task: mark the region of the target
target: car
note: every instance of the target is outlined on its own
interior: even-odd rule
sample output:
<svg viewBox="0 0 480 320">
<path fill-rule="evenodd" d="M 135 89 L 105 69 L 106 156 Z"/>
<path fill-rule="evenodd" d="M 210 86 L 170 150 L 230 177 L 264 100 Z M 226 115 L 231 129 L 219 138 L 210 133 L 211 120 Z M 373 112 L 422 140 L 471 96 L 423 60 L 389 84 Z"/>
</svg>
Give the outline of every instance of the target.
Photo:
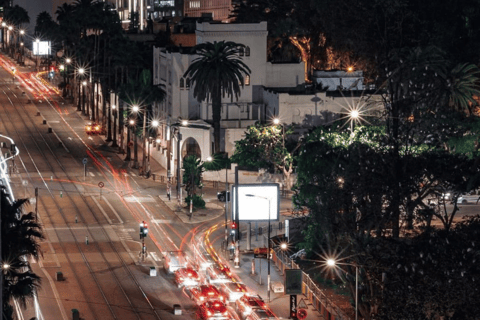
<svg viewBox="0 0 480 320">
<path fill-rule="evenodd" d="M 178 287 L 187 287 L 198 286 L 200 283 L 200 278 L 198 274 L 194 269 L 190 268 L 181 268 L 175 271 L 175 283 L 176 283 Z"/>
<path fill-rule="evenodd" d="M 201 304 L 207 301 L 213 301 L 217 300 L 223 302 L 225 302 L 225 297 L 215 286 L 207 284 L 203 285 L 201 285 L 196 287 L 192 287 L 190 290 L 189 289 L 191 298 L 198 304 Z"/>
<path fill-rule="evenodd" d="M 220 290 L 225 297 L 227 302 L 233 302 L 233 303 L 240 298 L 247 292 L 247 288 L 246 287 L 243 283 L 237 282 L 229 282 L 225 283 L 220 286 Z"/>
<path fill-rule="evenodd" d="M 480 195 L 460 195 L 457 199 L 457 203 L 465 204 L 470 203 L 474 204 L 478 204 L 480 197 Z"/>
<path fill-rule="evenodd" d="M 96 123 L 87 123 L 85 126 L 85 132 L 90 135 L 93 135 L 100 134 L 101 130 L 101 125 L 100 125 Z"/>
<path fill-rule="evenodd" d="M 257 310 L 253 310 L 246 318 L 246 320 L 275 320 L 279 319 L 269 310 L 267 309 L 255 309 Z"/>
<path fill-rule="evenodd" d="M 229 199 L 231 199 L 230 195 L 230 191 L 226 192 L 228 191 L 220 191 L 222 192 L 217 192 L 217 199 L 221 202 L 226 202 L 226 200 L 228 197 L 228 202 L 232 201 Z M 226 196 L 227 194 L 227 197 Z"/>
<path fill-rule="evenodd" d="M 188 258 L 184 251 L 169 251 L 164 254 L 164 268 L 167 273 L 171 274 L 175 272 L 177 270 L 181 268 L 186 268 L 188 265 Z"/>
<path fill-rule="evenodd" d="M 208 281 L 212 284 L 219 284 L 228 282 L 232 282 L 232 274 L 230 269 L 226 266 L 222 264 L 217 264 L 219 265 L 213 265 L 209 268 L 208 268 L 206 273 Z"/>
<path fill-rule="evenodd" d="M 258 295 L 252 294 L 246 293 L 248 294 L 244 294 L 241 298 L 236 301 L 236 310 L 239 315 L 242 319 L 244 319 L 249 315 L 251 314 L 253 310 L 262 309 L 266 309 L 266 307 L 265 303 L 262 298 Z"/>
<path fill-rule="evenodd" d="M 216 300 L 212 301 L 208 301 L 200 305 L 197 311 L 198 318 L 202 320 L 210 320 L 231 319 L 225 304 L 221 301 Z"/>
<path fill-rule="evenodd" d="M 195 255 L 194 256 L 194 263 L 196 267 L 199 271 L 205 271 L 214 264 L 214 260 L 209 252 L 206 251 L 204 247 L 196 248 L 195 246 L 194 251 Z"/>
<path fill-rule="evenodd" d="M 254 258 L 261 257 L 267 258 L 267 256 L 268 248 L 264 247 L 259 247 L 254 249 Z M 270 248 L 270 258 L 272 258 L 273 254 L 273 250 L 274 249 Z"/>
</svg>

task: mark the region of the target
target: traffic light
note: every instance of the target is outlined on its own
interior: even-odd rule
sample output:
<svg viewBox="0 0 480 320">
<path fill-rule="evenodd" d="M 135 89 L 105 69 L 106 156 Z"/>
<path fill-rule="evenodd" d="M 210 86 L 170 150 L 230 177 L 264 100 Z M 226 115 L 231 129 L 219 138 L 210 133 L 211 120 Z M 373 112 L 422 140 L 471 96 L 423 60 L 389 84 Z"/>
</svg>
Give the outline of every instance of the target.
<svg viewBox="0 0 480 320">
<path fill-rule="evenodd" d="M 147 236 L 148 232 L 148 226 L 146 222 L 144 221 L 143 220 L 140 224 L 140 237 L 141 239 Z"/>
<path fill-rule="evenodd" d="M 231 223 L 231 228 L 232 230 L 236 230 L 237 228 L 237 224 L 234 222 Z"/>
</svg>

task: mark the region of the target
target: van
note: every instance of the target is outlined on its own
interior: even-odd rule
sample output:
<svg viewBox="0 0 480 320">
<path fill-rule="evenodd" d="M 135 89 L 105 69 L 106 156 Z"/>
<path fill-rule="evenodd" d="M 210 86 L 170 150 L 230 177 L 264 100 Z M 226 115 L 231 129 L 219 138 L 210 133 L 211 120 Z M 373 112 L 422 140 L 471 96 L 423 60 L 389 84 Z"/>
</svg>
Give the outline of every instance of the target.
<svg viewBox="0 0 480 320">
<path fill-rule="evenodd" d="M 164 268 L 167 273 L 171 274 L 175 272 L 177 270 L 181 268 L 186 268 L 188 264 L 188 258 L 185 253 L 186 252 L 180 251 L 169 251 L 165 253 L 164 262 Z"/>
</svg>

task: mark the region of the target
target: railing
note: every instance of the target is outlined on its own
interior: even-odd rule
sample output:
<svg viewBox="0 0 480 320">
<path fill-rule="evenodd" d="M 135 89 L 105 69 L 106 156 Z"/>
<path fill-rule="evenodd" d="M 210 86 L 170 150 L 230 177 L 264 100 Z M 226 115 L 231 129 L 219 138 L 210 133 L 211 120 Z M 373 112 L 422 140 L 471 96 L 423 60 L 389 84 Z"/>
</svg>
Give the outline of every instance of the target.
<svg viewBox="0 0 480 320">
<path fill-rule="evenodd" d="M 311 305 L 322 315 L 324 319 L 331 320 L 348 320 L 352 319 L 332 301 L 325 294 L 314 282 L 309 275 L 302 271 L 303 275 L 302 292 L 307 298 Z M 282 251 L 275 250 L 273 255 L 272 260 L 281 273 L 284 274 L 286 269 L 300 269 L 300 267 Z"/>
</svg>

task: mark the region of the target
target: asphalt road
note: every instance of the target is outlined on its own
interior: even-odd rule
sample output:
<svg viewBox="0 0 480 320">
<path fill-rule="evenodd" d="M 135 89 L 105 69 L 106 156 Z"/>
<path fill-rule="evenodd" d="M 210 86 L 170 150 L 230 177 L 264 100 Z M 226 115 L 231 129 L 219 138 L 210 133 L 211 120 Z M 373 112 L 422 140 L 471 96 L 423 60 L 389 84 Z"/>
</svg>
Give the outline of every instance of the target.
<svg viewBox="0 0 480 320">
<path fill-rule="evenodd" d="M 150 266 L 161 266 L 162 251 L 186 249 L 197 235 L 194 230 L 180 221 L 158 198 L 158 185 L 137 176 L 127 166 L 115 150 L 108 148 L 100 137 L 86 135 L 83 128 L 88 118 L 77 112 L 75 107 L 66 103 L 33 73 L 20 69 L 13 82 L 9 60 L 2 56 L 0 60 L 4 68 L 0 70 L 2 91 L 0 95 L 0 132 L 14 139 L 20 151 L 20 155 L 11 165 L 11 180 L 15 196 L 19 198 L 33 198 L 38 187 L 37 210 L 47 238 L 41 245 L 44 258 L 39 261 L 32 261 L 33 270 L 43 277 L 42 288 L 38 294 L 38 307 L 31 306 L 25 310 L 18 309 L 27 320 L 36 315 L 40 319 L 71 319 L 73 309 L 78 310 L 82 319 L 174 319 L 172 304 L 181 304 L 185 311 L 183 319 L 194 318 L 195 306 L 173 283 L 172 278 L 161 273 L 156 277 L 149 277 Z M 150 226 L 150 234 L 146 241 L 148 255 L 143 262 L 140 255 L 139 221 L 147 221 Z M 55 280 L 59 271 L 63 274 L 63 281 Z M 87 161 L 85 176 L 83 161 L 86 157 Z M 98 186 L 99 182 L 103 182 L 103 189 Z"/>
</svg>

